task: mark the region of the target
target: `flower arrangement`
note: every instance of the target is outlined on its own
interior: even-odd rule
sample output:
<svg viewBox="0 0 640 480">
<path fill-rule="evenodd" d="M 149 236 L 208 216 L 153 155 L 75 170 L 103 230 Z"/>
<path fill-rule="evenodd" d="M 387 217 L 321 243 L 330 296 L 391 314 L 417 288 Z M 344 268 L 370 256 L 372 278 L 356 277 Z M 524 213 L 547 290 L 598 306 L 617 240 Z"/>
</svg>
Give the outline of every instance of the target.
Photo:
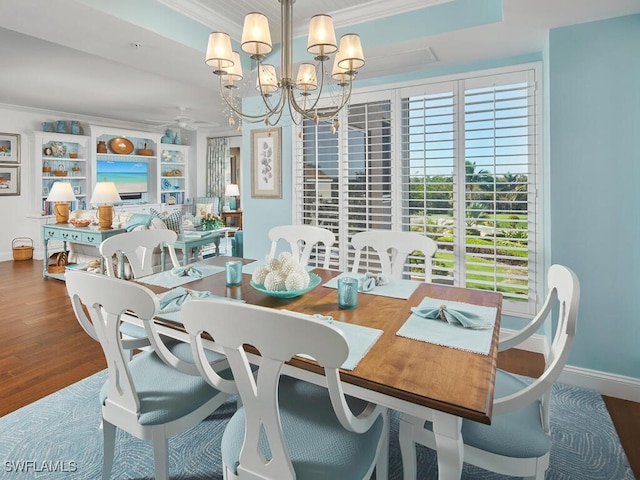
<svg viewBox="0 0 640 480">
<path fill-rule="evenodd" d="M 203 230 L 213 230 L 224 227 L 224 223 L 221 217 L 216 213 L 205 213 L 201 219 L 201 225 Z"/>
</svg>

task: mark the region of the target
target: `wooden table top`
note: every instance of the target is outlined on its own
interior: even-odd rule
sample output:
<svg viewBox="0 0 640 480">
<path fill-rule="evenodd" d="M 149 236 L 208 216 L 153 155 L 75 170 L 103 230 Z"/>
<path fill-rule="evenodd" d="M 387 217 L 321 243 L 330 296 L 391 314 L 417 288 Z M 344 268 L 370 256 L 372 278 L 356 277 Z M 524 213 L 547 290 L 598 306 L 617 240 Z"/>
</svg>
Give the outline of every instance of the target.
<svg viewBox="0 0 640 480">
<path fill-rule="evenodd" d="M 341 272 L 318 269 L 312 271 L 322 278 L 322 284 L 298 298 L 280 299 L 261 293 L 249 285 L 251 275 L 243 274 L 243 285 L 236 287 L 225 287 L 225 274 L 214 275 L 190 282 L 186 287 L 196 290 L 207 290 L 216 295 L 242 299 L 251 304 L 309 314 L 331 315 L 335 320 L 381 329 L 384 333 L 353 371 L 340 371 L 343 381 L 413 403 L 485 423 L 490 423 L 495 376 L 502 295 L 498 293 L 421 283 L 408 300 L 360 293 L 357 308 L 352 310 L 340 310 L 337 305 L 337 289 L 321 286 Z M 418 305 L 425 296 L 498 308 L 489 355 L 482 355 L 401 337 L 395 334 L 411 314 L 411 307 Z M 323 373 L 314 361 L 296 357 L 291 361 L 291 365 L 318 373 Z M 206 262 L 222 266 L 231 257 L 214 257 Z M 160 319 L 160 322 L 177 329 L 182 327 Z M 148 286 L 158 293 L 167 290 L 160 287 Z M 245 265 L 253 260 L 243 259 Z"/>
</svg>

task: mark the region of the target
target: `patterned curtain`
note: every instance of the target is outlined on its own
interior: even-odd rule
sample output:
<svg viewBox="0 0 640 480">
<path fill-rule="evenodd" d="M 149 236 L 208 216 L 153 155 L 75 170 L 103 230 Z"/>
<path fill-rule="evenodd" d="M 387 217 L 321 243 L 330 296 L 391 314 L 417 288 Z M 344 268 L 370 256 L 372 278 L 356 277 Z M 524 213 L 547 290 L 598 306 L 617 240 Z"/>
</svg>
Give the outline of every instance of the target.
<svg viewBox="0 0 640 480">
<path fill-rule="evenodd" d="M 207 138 L 207 157 L 206 180 L 206 196 L 218 197 L 224 200 L 224 193 L 226 185 L 230 182 L 231 175 L 230 166 L 230 150 L 228 144 L 228 138 Z"/>
</svg>

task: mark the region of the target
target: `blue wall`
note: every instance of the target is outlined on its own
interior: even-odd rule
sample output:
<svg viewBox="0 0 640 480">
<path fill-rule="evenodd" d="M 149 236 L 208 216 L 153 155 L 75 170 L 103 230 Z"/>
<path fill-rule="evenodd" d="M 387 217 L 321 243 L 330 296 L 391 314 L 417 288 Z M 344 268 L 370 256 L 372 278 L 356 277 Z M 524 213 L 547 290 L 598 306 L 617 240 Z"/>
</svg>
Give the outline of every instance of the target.
<svg viewBox="0 0 640 480">
<path fill-rule="evenodd" d="M 577 334 L 569 363 L 580 367 L 640 378 L 640 311 L 634 298 L 640 298 L 640 131 L 640 14 L 552 30 L 549 39 L 550 115 L 551 261 L 572 267 L 580 278 L 582 293 Z"/>
<path fill-rule="evenodd" d="M 575 270 L 581 281 L 582 294 L 577 335 L 569 362 L 572 366 L 636 378 L 640 378 L 640 314 L 633 298 L 640 295 L 640 189 L 640 89 L 640 15 L 636 15 L 551 30 L 547 53 L 537 52 L 515 59 L 497 59 L 492 62 L 422 72 L 422 77 L 542 60 L 547 71 L 550 112 L 546 112 L 550 132 L 547 144 L 550 184 L 544 187 L 550 189 L 550 234 L 544 236 L 551 243 L 544 246 L 544 252 L 550 252 L 551 262 L 564 264 Z M 262 258 L 269 252 L 267 233 L 271 226 L 292 222 L 292 146 L 291 129 L 284 126 L 282 140 L 283 172 L 283 199 L 273 200 L 243 198 L 245 237 L 245 257 Z M 251 192 L 249 157 L 244 155 L 243 191 Z M 250 132 L 253 127 L 245 125 L 243 133 L 243 151 L 250 152 Z M 256 99 L 249 99 L 243 107 L 250 109 Z"/>
</svg>

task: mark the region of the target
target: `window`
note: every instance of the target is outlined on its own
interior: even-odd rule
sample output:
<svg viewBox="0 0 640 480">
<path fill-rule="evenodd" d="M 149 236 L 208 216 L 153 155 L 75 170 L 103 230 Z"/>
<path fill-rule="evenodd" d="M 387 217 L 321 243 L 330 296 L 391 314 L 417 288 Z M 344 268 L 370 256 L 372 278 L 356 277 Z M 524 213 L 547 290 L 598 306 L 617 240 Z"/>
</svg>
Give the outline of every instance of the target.
<svg viewBox="0 0 640 480">
<path fill-rule="evenodd" d="M 338 134 L 331 133 L 330 125 L 308 122 L 303 125 L 297 167 L 297 214 L 301 223 L 316 224 L 332 230 L 339 239 L 341 247 L 348 246 L 351 236 L 358 231 L 381 229 L 414 231 L 431 237 L 438 245 L 433 268 L 433 282 L 501 292 L 504 297 L 503 311 L 514 314 L 533 314 L 536 309 L 536 288 L 539 283 L 538 251 L 540 232 L 538 189 L 539 173 L 537 70 L 533 68 L 438 81 L 353 97 L 350 107 L 342 115 Z M 340 248 L 340 255 L 332 264 L 348 270 L 352 257 L 351 248 Z M 419 278 L 420 255 L 414 255 L 406 266 L 407 275 Z"/>
</svg>

